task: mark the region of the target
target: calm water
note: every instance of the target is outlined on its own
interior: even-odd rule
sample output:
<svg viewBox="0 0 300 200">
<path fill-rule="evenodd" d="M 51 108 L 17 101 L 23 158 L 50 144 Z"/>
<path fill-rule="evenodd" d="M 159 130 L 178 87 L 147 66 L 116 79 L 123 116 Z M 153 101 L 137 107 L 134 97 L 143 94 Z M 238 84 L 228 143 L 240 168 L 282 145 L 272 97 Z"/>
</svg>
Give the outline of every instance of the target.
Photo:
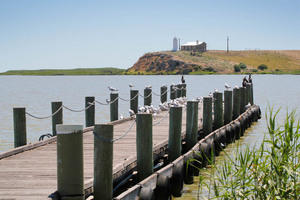
<svg viewBox="0 0 300 200">
<path fill-rule="evenodd" d="M 160 93 L 160 87 L 165 84 L 179 83 L 181 76 L 0 76 L 0 137 L 0 152 L 6 151 L 13 148 L 13 116 L 12 112 L 14 107 L 25 107 L 27 112 L 37 116 L 47 116 L 51 114 L 51 102 L 56 101 L 62 101 L 63 104 L 73 109 L 84 109 L 85 96 L 95 96 L 96 100 L 103 102 L 109 98 L 109 92 L 107 88 L 110 85 L 119 89 L 119 96 L 129 99 L 129 89 L 128 84 L 133 83 L 139 91 L 143 92 L 144 87 L 152 84 L 154 93 Z M 262 119 L 248 130 L 245 137 L 240 141 L 254 144 L 261 141 L 263 136 L 262 132 L 266 132 L 265 112 L 268 105 L 274 106 L 275 109 L 282 107 L 282 111 L 279 116 L 279 121 L 284 120 L 286 110 L 296 109 L 299 114 L 300 102 L 300 76 L 292 75 L 253 75 L 254 91 L 254 99 L 255 103 L 261 106 L 262 114 Z M 204 75 L 202 76 L 185 76 L 187 87 L 187 96 L 190 100 L 199 96 L 205 96 L 216 88 L 223 92 L 225 82 L 232 86 L 241 85 L 243 75 Z M 37 141 L 40 135 L 47 133 L 51 133 L 51 118 L 43 120 L 38 120 L 27 116 L 27 125 L 28 143 Z M 78 113 L 63 110 L 64 124 L 85 124 L 84 112 Z M 109 121 L 109 106 L 103 106 L 96 103 L 96 123 L 103 123 Z M 188 199 L 192 199 L 197 197 L 196 184 L 192 186 L 185 187 L 185 191 L 194 191 L 185 193 L 183 198 Z M 119 113 L 123 114 L 126 118 L 128 115 L 129 102 L 119 100 Z M 153 95 L 153 104 L 157 105 L 159 101 L 159 97 Z M 139 104 L 143 105 L 143 99 L 139 96 Z"/>
</svg>

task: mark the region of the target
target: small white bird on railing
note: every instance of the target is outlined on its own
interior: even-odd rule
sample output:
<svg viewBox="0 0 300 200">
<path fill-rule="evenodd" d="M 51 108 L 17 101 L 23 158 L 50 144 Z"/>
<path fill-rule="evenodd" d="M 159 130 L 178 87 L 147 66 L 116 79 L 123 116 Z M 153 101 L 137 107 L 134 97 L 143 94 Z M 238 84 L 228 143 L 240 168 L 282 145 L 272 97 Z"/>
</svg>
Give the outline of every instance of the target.
<svg viewBox="0 0 300 200">
<path fill-rule="evenodd" d="M 158 113 L 153 113 L 152 116 L 154 118 L 156 118 L 157 114 Z"/>
<path fill-rule="evenodd" d="M 111 103 L 110 102 L 110 100 L 106 99 L 107 104 Z"/>
<path fill-rule="evenodd" d="M 133 84 L 129 83 L 130 90 L 131 89 L 135 86 Z"/>
<path fill-rule="evenodd" d="M 201 103 L 203 101 L 203 97 L 197 97 L 196 100 L 197 101 Z"/>
<path fill-rule="evenodd" d="M 129 109 L 129 113 L 130 117 L 136 114 L 135 113 L 132 109 L 131 109 Z"/>
<path fill-rule="evenodd" d="M 210 91 L 208 95 L 209 97 L 213 97 L 213 95 Z"/>
<path fill-rule="evenodd" d="M 110 86 L 108 86 L 108 90 L 109 88 L 110 92 L 114 92 L 119 90 Z"/>
<path fill-rule="evenodd" d="M 237 86 L 235 86 L 234 89 L 239 89 L 239 87 Z"/>
<path fill-rule="evenodd" d="M 249 101 L 248 104 L 244 107 L 247 109 L 251 107 L 251 103 Z"/>
<path fill-rule="evenodd" d="M 175 86 L 175 84 L 173 83 L 171 83 L 171 86 Z"/>
<path fill-rule="evenodd" d="M 215 93 L 219 93 L 219 90 L 215 88 L 214 91 Z"/>
<path fill-rule="evenodd" d="M 226 90 L 229 90 L 227 89 L 231 88 L 226 82 L 225 85 Z"/>
<path fill-rule="evenodd" d="M 145 107 L 141 106 L 138 107 L 138 112 L 143 113 L 146 111 Z"/>
<path fill-rule="evenodd" d="M 150 86 L 146 86 L 145 89 L 151 89 L 152 87 L 152 85 L 148 85 Z"/>
<path fill-rule="evenodd" d="M 120 120 L 124 119 L 123 115 L 121 114 L 119 114 L 119 118 Z"/>
</svg>

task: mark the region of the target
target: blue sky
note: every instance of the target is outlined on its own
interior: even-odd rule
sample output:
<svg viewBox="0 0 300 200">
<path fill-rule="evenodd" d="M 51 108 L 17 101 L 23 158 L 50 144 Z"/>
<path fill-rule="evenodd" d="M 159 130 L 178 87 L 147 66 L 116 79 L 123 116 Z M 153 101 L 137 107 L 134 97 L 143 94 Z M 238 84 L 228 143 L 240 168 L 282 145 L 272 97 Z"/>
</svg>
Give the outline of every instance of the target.
<svg viewBox="0 0 300 200">
<path fill-rule="evenodd" d="M 226 50 L 226 37 L 229 36 L 230 42 L 230 49 L 235 50 L 255 49 L 272 50 L 300 49 L 300 0 L 221 0 L 217 1 L 213 0 L 159 0 L 146 1 L 128 0 L 38 0 L 0 0 L 0 71 L 27 69 L 60 69 L 98 67 L 109 67 L 130 68 L 144 53 L 172 49 L 172 41 L 175 35 L 181 39 L 181 43 L 198 40 L 206 42 L 209 50 Z"/>
</svg>

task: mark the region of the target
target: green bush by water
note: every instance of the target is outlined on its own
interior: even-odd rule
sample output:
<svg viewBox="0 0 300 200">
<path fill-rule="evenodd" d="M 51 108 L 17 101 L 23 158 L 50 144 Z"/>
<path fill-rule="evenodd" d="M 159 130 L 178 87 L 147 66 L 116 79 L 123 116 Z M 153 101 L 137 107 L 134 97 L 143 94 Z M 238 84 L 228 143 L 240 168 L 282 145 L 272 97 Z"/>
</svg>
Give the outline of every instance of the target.
<svg viewBox="0 0 300 200">
<path fill-rule="evenodd" d="M 207 197 L 209 199 L 263 199 L 300 199 L 300 144 L 299 119 L 296 121 L 296 115 L 294 111 L 286 115 L 286 119 L 283 126 L 277 126 L 276 120 L 279 110 L 274 113 L 271 108 L 268 116 L 266 116 L 268 124 L 268 132 L 259 148 L 247 146 L 242 149 L 237 148 L 236 153 L 233 157 L 226 154 L 225 158 L 221 163 L 215 164 L 212 163 L 213 173 L 210 173 L 210 181 L 205 182 L 202 174 L 199 178 L 199 192 L 203 189 L 209 190 Z"/>
</svg>

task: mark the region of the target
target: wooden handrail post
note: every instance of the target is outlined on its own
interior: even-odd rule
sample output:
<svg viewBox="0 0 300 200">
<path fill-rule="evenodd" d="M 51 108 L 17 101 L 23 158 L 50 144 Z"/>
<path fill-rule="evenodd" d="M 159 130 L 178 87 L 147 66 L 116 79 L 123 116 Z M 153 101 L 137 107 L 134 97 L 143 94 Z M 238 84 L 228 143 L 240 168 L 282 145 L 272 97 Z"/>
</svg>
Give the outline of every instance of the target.
<svg viewBox="0 0 300 200">
<path fill-rule="evenodd" d="M 176 86 L 172 86 L 171 84 L 170 89 L 170 99 L 173 100 L 176 98 L 176 92 L 174 88 Z"/>
<path fill-rule="evenodd" d="M 182 86 L 182 97 L 186 97 L 186 83 L 183 83 Z"/>
<path fill-rule="evenodd" d="M 130 109 L 134 111 L 135 114 L 137 114 L 138 110 L 138 99 L 139 99 L 138 95 L 139 91 L 137 90 L 130 90 L 130 100 L 131 98 L 130 103 Z"/>
<path fill-rule="evenodd" d="M 162 92 L 160 92 L 161 96 L 160 99 L 161 103 L 163 103 L 167 101 L 167 86 L 162 86 L 160 91 Z"/>
<path fill-rule="evenodd" d="M 138 180 L 140 181 L 147 177 L 153 173 L 153 156 L 152 125 L 152 114 L 146 114 L 142 113 L 144 114 L 137 114 L 136 117 L 136 135 L 137 133 L 136 140 L 137 160 Z"/>
<path fill-rule="evenodd" d="M 144 105 L 150 106 L 152 102 L 152 96 L 151 92 L 152 94 L 152 90 L 153 89 L 148 88 L 144 89 Z"/>
<path fill-rule="evenodd" d="M 56 127 L 57 124 L 63 124 L 63 113 L 62 102 L 52 102 L 51 105 L 52 110 L 52 114 L 56 113 L 56 114 L 52 116 L 52 135 L 55 136 L 57 134 Z"/>
<path fill-rule="evenodd" d="M 212 97 L 204 97 L 203 100 L 203 135 L 204 133 L 203 137 L 207 136 L 208 134 L 212 132 Z"/>
<path fill-rule="evenodd" d="M 113 199 L 113 142 L 112 144 L 113 136 L 113 125 L 105 124 L 95 124 L 94 135 L 94 200 L 109 199 Z"/>
<path fill-rule="evenodd" d="M 240 99 L 241 97 L 240 104 L 240 114 L 242 114 L 245 110 L 246 102 L 245 104 L 246 100 L 246 88 L 244 87 L 240 87 Z"/>
<path fill-rule="evenodd" d="M 213 109 L 214 107 L 214 114 L 213 129 L 215 130 L 223 126 L 224 125 L 223 110 L 223 94 L 219 92 L 214 92 L 213 95 L 214 101 L 213 99 L 214 104 Z"/>
<path fill-rule="evenodd" d="M 186 122 L 186 147 L 185 152 L 189 151 L 196 143 L 198 138 L 198 101 L 187 101 L 187 105 Z"/>
<path fill-rule="evenodd" d="M 245 100 L 246 106 L 249 102 L 252 106 L 251 101 L 251 83 L 247 83 L 246 86 L 246 102 Z"/>
<path fill-rule="evenodd" d="M 83 159 L 83 125 L 56 125 L 57 135 L 57 182 L 58 192 L 62 200 L 70 199 L 75 200 L 85 200 L 84 191 L 84 182 Z"/>
<path fill-rule="evenodd" d="M 25 145 L 27 144 L 27 139 L 26 122 L 26 109 L 24 108 L 13 108 L 14 129 L 14 148 Z"/>
<path fill-rule="evenodd" d="M 171 162 L 178 158 L 181 154 L 181 148 L 182 150 L 181 143 L 182 123 L 182 107 L 170 107 L 169 122 L 169 132 L 168 151 L 168 161 Z"/>
<path fill-rule="evenodd" d="M 86 127 L 94 126 L 95 122 L 95 104 L 93 105 L 90 104 L 95 103 L 94 100 L 95 102 L 95 97 L 86 97 L 85 100 L 85 108 L 89 107 L 90 108 L 86 109 L 85 114 L 86 123 Z"/>
<path fill-rule="evenodd" d="M 234 88 L 233 91 L 233 120 L 237 118 L 238 118 L 238 117 L 240 114 L 240 106 L 241 102 L 240 89 L 238 88 Z"/>
<path fill-rule="evenodd" d="M 118 93 L 110 93 L 110 121 L 113 121 L 118 120 Z"/>
<path fill-rule="evenodd" d="M 232 120 L 232 91 L 230 90 L 225 90 L 224 93 L 224 124 L 227 124 L 231 122 Z"/>
</svg>

